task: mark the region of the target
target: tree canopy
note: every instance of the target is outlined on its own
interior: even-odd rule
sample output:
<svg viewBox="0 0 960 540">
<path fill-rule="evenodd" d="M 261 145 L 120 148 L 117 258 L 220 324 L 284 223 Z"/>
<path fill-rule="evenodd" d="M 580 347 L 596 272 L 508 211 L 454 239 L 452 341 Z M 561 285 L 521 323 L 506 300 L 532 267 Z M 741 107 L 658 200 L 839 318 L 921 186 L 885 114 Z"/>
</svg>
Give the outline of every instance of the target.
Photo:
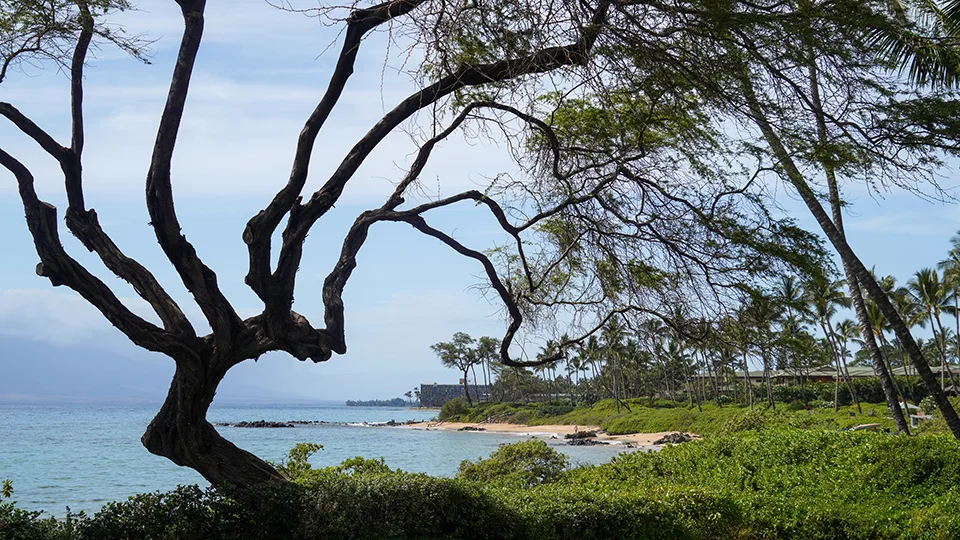
<svg viewBox="0 0 960 540">
<path fill-rule="evenodd" d="M 30 169 L 0 148 L 0 164 L 15 177 L 39 258 L 38 274 L 83 296 L 136 345 L 171 356 L 178 367 L 166 402 L 142 439 L 149 450 L 196 469 L 213 483 L 251 484 L 281 479 L 270 466 L 222 438 L 204 418 L 220 381 L 231 367 L 274 350 L 319 363 L 346 352 L 344 291 L 365 241 L 379 223 L 404 223 L 479 264 L 493 298 L 503 305 L 507 327 L 499 346 L 499 362 L 514 367 L 551 363 L 618 318 L 634 326 L 652 316 L 682 334 L 693 328 L 679 321 L 732 313 L 784 272 L 817 277 L 830 265 L 818 238 L 778 211 L 768 188 L 781 177 L 815 210 L 820 207 L 816 185 L 804 170 L 829 162 L 847 180 L 940 194 L 932 179 L 944 155 L 955 152 L 957 102 L 939 90 L 904 85 L 889 59 L 904 54 L 877 45 L 877 35 L 927 38 L 925 28 L 885 2 L 839 0 L 790 3 L 737 1 L 542 1 L 452 4 L 441 0 L 391 0 L 370 6 L 324 6 L 322 13 L 346 27 L 328 87 L 303 125 L 287 179 L 243 230 L 249 265 L 245 281 L 264 306 L 258 315 L 242 318 L 217 284 L 217 276 L 186 237 L 176 214 L 172 177 L 174 150 L 203 34 L 205 0 L 177 0 L 185 28 L 145 182 L 146 204 L 156 238 L 212 330 L 202 336 L 148 269 L 121 252 L 83 199 L 83 71 L 91 42 L 111 42 L 137 56 L 139 43 L 98 25 L 101 14 L 130 7 L 124 1 L 20 2 L 0 24 L 4 66 L 48 59 L 65 68 L 70 77 L 72 131 L 69 145 L 62 145 L 10 103 L 0 103 L 0 113 L 34 141 L 62 168 L 68 202 L 64 215 L 67 229 L 155 310 L 162 328 L 129 311 L 104 282 L 71 257 L 60 243 L 56 208 L 38 198 Z M 334 206 L 370 152 L 417 114 L 429 114 L 431 129 L 393 193 L 379 206 L 360 213 L 345 237 L 337 261 L 322 284 L 323 325 L 291 309 L 304 245 L 309 232 Z M 412 71 L 419 88 L 387 111 L 354 145 L 315 192 L 304 192 L 317 137 L 345 93 L 367 33 L 390 27 L 424 58 Z M 466 129 L 499 133 L 516 157 L 518 172 L 493 178 L 486 188 L 417 202 L 413 190 L 432 154 L 452 133 Z M 470 203 L 489 211 L 511 242 L 488 251 L 468 246 L 427 220 L 433 210 Z M 531 360 L 517 354 L 515 339 L 522 330 L 556 335 L 552 354 Z M 847 262 L 853 254 L 827 216 L 814 213 Z M 822 107 L 807 91 L 812 59 L 820 82 Z M 875 298 L 892 320 L 896 314 L 883 298 Z M 825 121 L 830 134 L 825 142 L 816 135 Z M 861 276 L 871 297 L 880 290 Z"/>
</svg>

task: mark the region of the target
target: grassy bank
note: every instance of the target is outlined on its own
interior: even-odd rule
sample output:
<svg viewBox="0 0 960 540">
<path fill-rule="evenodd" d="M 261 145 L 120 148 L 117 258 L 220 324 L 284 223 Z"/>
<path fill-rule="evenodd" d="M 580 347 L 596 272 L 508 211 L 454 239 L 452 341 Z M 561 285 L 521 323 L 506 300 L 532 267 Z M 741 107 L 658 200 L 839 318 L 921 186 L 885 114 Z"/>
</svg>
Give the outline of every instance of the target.
<svg viewBox="0 0 960 540">
<path fill-rule="evenodd" d="M 720 407 L 713 403 L 702 404 L 702 412 L 695 407 L 677 406 L 669 402 L 660 402 L 651 408 L 646 400 L 628 400 L 629 411 L 623 407 L 618 411 L 615 401 L 607 399 L 588 406 L 578 406 L 562 403 L 485 403 L 470 407 L 457 403 L 449 404 L 441 411 L 440 420 L 467 422 L 501 422 L 534 425 L 561 424 L 586 425 L 598 425 L 610 434 L 649 433 L 668 431 L 686 431 L 708 436 L 774 426 L 808 429 L 836 430 L 867 423 L 879 423 L 881 428 L 894 428 L 885 404 L 861 404 L 862 413 L 854 406 L 841 407 L 837 413 L 831 408 L 803 408 L 795 404 L 778 403 L 775 410 L 764 405 L 756 406 L 753 411 L 743 406 L 727 405 Z"/>
<path fill-rule="evenodd" d="M 70 521 L 43 520 L 8 503 L 0 503 L 0 538 L 13 540 L 160 539 L 174 538 L 213 539 L 425 538 L 584 539 L 946 539 L 960 537 L 960 442 L 943 435 L 908 437 L 874 433 L 762 428 L 666 448 L 660 452 L 623 454 L 606 465 L 566 470 L 565 458 L 538 440 L 505 447 L 486 460 L 464 463 L 457 478 L 439 478 L 390 470 L 381 460 L 353 459 L 336 468 L 313 469 L 303 460 L 304 452 L 288 466 L 298 483 L 252 492 L 184 487 L 170 493 L 141 495 L 124 502 L 110 504 L 94 516 L 73 516 Z"/>
</svg>

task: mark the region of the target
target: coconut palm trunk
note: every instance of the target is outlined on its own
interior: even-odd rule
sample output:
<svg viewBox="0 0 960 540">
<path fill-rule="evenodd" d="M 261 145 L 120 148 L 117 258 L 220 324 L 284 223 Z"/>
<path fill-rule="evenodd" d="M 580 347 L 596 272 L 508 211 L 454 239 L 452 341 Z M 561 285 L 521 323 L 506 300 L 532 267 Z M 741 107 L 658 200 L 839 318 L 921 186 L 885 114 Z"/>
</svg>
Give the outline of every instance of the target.
<svg viewBox="0 0 960 540">
<path fill-rule="evenodd" d="M 741 81 L 750 114 L 785 171 L 787 178 L 794 187 L 830 242 L 838 252 L 844 267 L 850 276 L 847 283 L 858 283 L 876 303 L 882 313 L 903 345 L 922 380 L 939 408 L 948 426 L 955 437 L 960 439 L 960 418 L 938 383 L 904 321 L 874 278 L 846 241 L 844 234 L 837 228 L 822 206 L 765 115 L 745 69 Z M 897 427 L 904 431 L 908 425 L 897 407 L 891 407 Z M 892 392 L 892 385 L 888 381 L 889 389 L 884 388 L 888 401 Z M 874 367 L 882 381 L 884 377 L 877 362 Z M 872 337 L 865 334 L 865 342 L 869 343 Z M 862 318 L 860 326 L 865 327 Z"/>
<path fill-rule="evenodd" d="M 836 334 L 831 322 L 828 319 L 827 324 L 827 328 L 830 332 L 833 338 L 836 349 L 838 362 L 838 367 L 850 394 L 856 405 L 858 412 L 863 413 L 858 395 L 850 377 L 845 358 L 841 351 L 838 343 Z"/>
<path fill-rule="evenodd" d="M 954 374 L 947 361 L 947 357 L 946 350 L 947 346 L 945 330 L 941 322 L 941 318 L 939 314 L 939 310 L 933 312 L 932 319 L 936 321 L 937 328 L 939 329 L 940 340 L 938 341 L 934 335 L 934 337 L 941 355 L 941 387 L 944 383 L 943 374 L 945 371 L 950 378 L 955 392 L 959 387 Z"/>
<path fill-rule="evenodd" d="M 875 340 L 873 331 L 867 314 L 859 281 L 855 271 L 845 258 L 841 257 L 842 264 L 851 300 L 858 319 L 864 346 L 870 355 L 874 369 L 883 390 L 888 407 L 891 411 L 897 430 L 903 433 L 909 433 L 909 424 L 901 411 L 894 382 Z M 815 111 L 818 141 L 822 145 L 826 146 L 828 137 L 820 91 L 819 77 L 815 59 L 811 54 L 808 60 L 811 96 Z M 838 236 L 845 241 L 841 201 L 834 166 L 825 160 L 823 165 L 828 184 L 832 221 Z"/>
<path fill-rule="evenodd" d="M 822 320 L 821 319 L 820 324 L 821 329 L 824 333 L 830 355 L 832 358 L 836 371 L 835 378 L 834 401 L 834 412 L 838 412 L 839 408 L 839 388 L 841 377 L 841 373 L 840 364 L 838 359 L 833 341 Z"/>
<path fill-rule="evenodd" d="M 707 358 L 705 351 L 701 351 L 705 363 L 708 376 L 710 379 L 713 390 L 716 403 L 718 407 L 722 407 L 720 396 L 720 386 L 718 378 L 719 376 L 718 370 L 712 364 L 713 362 Z"/>
<path fill-rule="evenodd" d="M 475 364 L 471 366 L 471 372 L 473 376 L 474 395 L 479 403 L 485 400 L 483 400 L 478 388 L 477 378 L 475 368 Z"/>
<path fill-rule="evenodd" d="M 895 378 L 891 380 L 897 393 L 900 397 L 898 403 L 897 408 L 900 409 L 900 403 L 902 403 L 905 410 L 903 414 L 909 417 L 909 410 L 907 407 L 907 397 L 905 394 L 896 382 Z M 888 371 L 892 373 L 893 371 L 889 364 L 889 361 L 886 354 L 885 355 L 881 349 L 881 359 L 887 367 Z M 882 332 L 878 330 L 878 336 L 882 345 L 886 350 L 889 346 Z"/>
</svg>

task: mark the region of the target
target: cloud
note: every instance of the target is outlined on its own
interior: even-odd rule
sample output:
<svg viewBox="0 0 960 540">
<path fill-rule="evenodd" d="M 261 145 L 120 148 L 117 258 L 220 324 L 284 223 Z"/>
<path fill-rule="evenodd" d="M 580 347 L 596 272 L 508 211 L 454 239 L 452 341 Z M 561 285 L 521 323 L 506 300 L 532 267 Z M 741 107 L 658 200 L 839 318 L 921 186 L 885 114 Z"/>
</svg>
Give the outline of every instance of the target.
<svg viewBox="0 0 960 540">
<path fill-rule="evenodd" d="M 208 45 L 225 45 L 247 49 L 268 51 L 295 46 L 306 46 L 316 54 L 323 50 L 317 47 L 336 36 L 339 31 L 324 26 L 320 20 L 302 13 L 294 13 L 275 8 L 263 0 L 232 0 L 226 3 L 209 3 L 205 10 L 204 43 Z M 146 0 L 136 3 L 136 9 L 112 15 L 106 22 L 115 27 L 123 27 L 131 35 L 142 35 L 154 41 L 150 48 L 155 51 L 177 48 L 183 28 L 183 20 L 179 8 L 173 3 L 161 0 Z M 294 2 L 298 8 L 316 7 L 316 3 Z"/>
<path fill-rule="evenodd" d="M 310 85 L 314 81 L 282 83 L 264 79 L 240 79 L 200 70 L 195 74 L 173 161 L 173 184 L 177 197 L 207 198 L 211 196 L 256 197 L 265 201 L 287 181 L 300 129 L 324 91 L 325 84 Z M 86 88 L 86 145 L 84 157 L 85 185 L 88 192 L 140 198 L 166 92 L 165 81 L 144 82 L 122 81 L 107 84 L 94 70 Z M 381 100 L 389 107 L 405 98 L 413 87 L 394 87 L 383 91 L 362 82 L 350 85 L 319 136 L 314 149 L 305 195 L 320 188 L 354 146 L 382 116 Z M 428 192 L 435 193 L 439 183 L 443 194 L 485 187 L 488 178 L 516 168 L 502 147 L 479 145 L 457 133 L 438 147 L 421 179 Z M 425 113 L 384 138 L 350 181 L 344 193 L 343 203 L 380 204 L 404 175 L 420 144 L 409 133 L 422 133 L 429 114 Z M 48 84 L 60 87 L 54 90 L 44 84 L 15 86 L 7 97 L 63 142 L 68 138 L 65 81 L 43 76 Z M 8 126 L 1 126 L 0 133 L 10 133 L 8 150 L 31 167 L 43 196 L 60 201 L 62 189 L 56 164 L 32 142 Z M 3 182 L 0 191 L 13 193 L 15 183 Z"/>
<path fill-rule="evenodd" d="M 107 335 L 114 331 L 106 320 L 89 304 L 78 295 L 36 290 L 0 290 L 0 333 L 20 337 L 62 345 L 66 344 L 102 342 Z"/>
</svg>

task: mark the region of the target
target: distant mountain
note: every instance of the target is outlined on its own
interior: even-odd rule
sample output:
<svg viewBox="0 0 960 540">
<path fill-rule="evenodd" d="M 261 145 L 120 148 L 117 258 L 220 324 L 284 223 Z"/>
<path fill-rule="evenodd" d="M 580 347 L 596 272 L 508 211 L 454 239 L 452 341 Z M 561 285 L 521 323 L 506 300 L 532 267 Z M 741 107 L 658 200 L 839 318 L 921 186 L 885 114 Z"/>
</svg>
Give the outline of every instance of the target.
<svg viewBox="0 0 960 540">
<path fill-rule="evenodd" d="M 173 361 L 166 357 L 130 347 L 129 353 L 121 353 L 81 346 L 63 346 L 25 338 L 0 335 L 0 402 L 90 402 L 161 403 L 166 395 L 174 370 Z M 217 403 L 310 403 L 312 400 L 241 380 L 232 380 L 228 377 L 222 384 L 217 396 Z"/>
<path fill-rule="evenodd" d="M 66 347 L 19 337 L 0 336 L 0 401 L 99 401 L 162 402 L 174 370 L 173 361 L 144 352 L 130 357 L 105 350 L 94 350 L 76 347 Z"/>
</svg>

